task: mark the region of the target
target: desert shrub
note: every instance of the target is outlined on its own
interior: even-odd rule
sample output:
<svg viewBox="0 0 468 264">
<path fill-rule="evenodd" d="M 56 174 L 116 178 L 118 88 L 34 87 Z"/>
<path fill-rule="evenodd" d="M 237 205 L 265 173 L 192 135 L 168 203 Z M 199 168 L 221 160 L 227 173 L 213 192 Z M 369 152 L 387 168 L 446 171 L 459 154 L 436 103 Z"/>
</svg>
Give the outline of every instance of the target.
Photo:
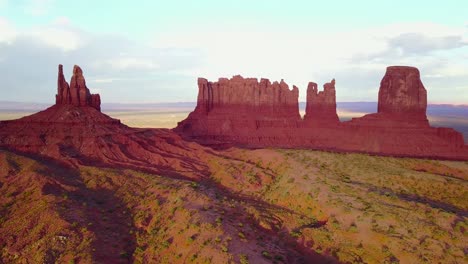
<svg viewBox="0 0 468 264">
<path fill-rule="evenodd" d="M 171 244 L 172 243 L 168 240 L 162 242 L 162 247 L 164 248 L 168 248 Z"/>
<path fill-rule="evenodd" d="M 271 256 L 269 252 L 267 251 L 262 251 L 262 256 L 268 259 L 271 259 Z"/>
<path fill-rule="evenodd" d="M 239 260 L 241 264 L 249 264 L 248 258 L 247 255 L 243 254 L 242 253 L 239 257 Z"/>
<path fill-rule="evenodd" d="M 228 252 L 228 247 L 225 245 L 221 245 L 221 248 L 222 252 Z"/>
<path fill-rule="evenodd" d="M 292 231 L 290 235 L 295 238 L 298 238 L 303 234 L 299 231 Z"/>
<path fill-rule="evenodd" d="M 192 262 L 195 261 L 198 257 L 198 255 L 197 254 L 193 254 L 190 258 L 191 263 Z"/>
</svg>

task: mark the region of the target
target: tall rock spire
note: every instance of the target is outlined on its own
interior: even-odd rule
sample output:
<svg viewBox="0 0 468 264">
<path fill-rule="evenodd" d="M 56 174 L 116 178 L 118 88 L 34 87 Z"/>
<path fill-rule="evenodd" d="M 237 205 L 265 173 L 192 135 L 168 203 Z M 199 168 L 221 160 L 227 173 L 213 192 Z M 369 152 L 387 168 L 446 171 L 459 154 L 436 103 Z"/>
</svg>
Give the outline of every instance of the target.
<svg viewBox="0 0 468 264">
<path fill-rule="evenodd" d="M 339 121 L 338 116 L 336 112 L 336 99 L 335 82 L 335 78 L 329 83 L 324 84 L 324 90 L 319 92 L 317 88 L 317 84 L 313 82 L 309 82 L 307 90 L 307 94 L 306 113 L 303 119 L 309 123 L 332 124 L 337 124 Z"/>
<path fill-rule="evenodd" d="M 58 81 L 58 89 L 56 97 L 56 104 L 67 104 L 77 106 L 90 106 L 100 111 L 100 106 L 101 102 L 99 94 L 91 94 L 88 88 L 87 89 L 85 78 L 84 78 L 82 69 L 76 64 L 73 69 L 73 73 L 69 86 L 66 81 L 63 74 L 63 66 L 59 64 Z"/>
<path fill-rule="evenodd" d="M 65 79 L 63 72 L 63 65 L 60 64 L 58 68 L 58 76 L 57 87 L 56 104 L 67 104 L 71 103 L 70 92 L 69 86 Z"/>
</svg>

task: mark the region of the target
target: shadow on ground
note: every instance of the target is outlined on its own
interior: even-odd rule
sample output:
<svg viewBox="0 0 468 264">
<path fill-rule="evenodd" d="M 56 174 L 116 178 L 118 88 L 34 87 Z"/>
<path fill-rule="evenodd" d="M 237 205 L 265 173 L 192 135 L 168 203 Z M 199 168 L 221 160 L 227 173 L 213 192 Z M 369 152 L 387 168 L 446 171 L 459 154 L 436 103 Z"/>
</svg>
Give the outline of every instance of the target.
<svg viewBox="0 0 468 264">
<path fill-rule="evenodd" d="M 53 195 L 64 200 L 58 209 L 60 216 L 78 230 L 89 230 L 93 235 L 95 239 L 91 242 L 93 261 L 99 263 L 126 263 L 130 262 L 136 246 L 136 238 L 134 232 L 135 229 L 130 211 L 122 200 L 117 197 L 114 190 L 99 188 L 88 188 L 77 170 L 37 156 L 28 156 L 39 162 L 44 166 L 36 172 L 41 174 L 54 180 L 54 183 L 45 185 L 42 191 L 45 195 Z"/>
</svg>

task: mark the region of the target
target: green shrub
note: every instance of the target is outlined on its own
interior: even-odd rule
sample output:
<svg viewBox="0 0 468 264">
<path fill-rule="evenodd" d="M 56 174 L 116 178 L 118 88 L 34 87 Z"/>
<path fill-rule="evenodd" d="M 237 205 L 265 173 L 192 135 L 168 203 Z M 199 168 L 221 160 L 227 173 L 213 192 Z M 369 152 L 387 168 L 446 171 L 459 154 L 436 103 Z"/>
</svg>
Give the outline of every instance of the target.
<svg viewBox="0 0 468 264">
<path fill-rule="evenodd" d="M 239 260 L 241 264 L 249 264 L 248 258 L 245 254 L 241 254 L 239 257 Z"/>
<path fill-rule="evenodd" d="M 262 255 L 264 258 L 271 259 L 271 256 L 269 252 L 267 251 L 262 251 Z"/>
</svg>

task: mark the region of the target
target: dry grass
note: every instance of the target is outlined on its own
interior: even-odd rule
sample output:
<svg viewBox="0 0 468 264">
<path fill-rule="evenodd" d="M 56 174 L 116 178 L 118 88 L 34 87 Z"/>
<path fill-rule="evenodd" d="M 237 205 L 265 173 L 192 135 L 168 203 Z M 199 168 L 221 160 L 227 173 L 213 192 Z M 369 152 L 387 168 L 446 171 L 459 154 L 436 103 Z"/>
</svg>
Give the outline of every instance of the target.
<svg viewBox="0 0 468 264">
<path fill-rule="evenodd" d="M 341 154 L 303 150 L 244 150 L 236 148 L 220 152 L 207 163 L 212 173 L 210 177 L 199 182 L 180 180 L 124 169 L 111 169 L 81 166 L 78 171 L 65 169 L 59 166 L 5 152 L 0 152 L 0 203 L 1 208 L 0 231 L 1 259 L 5 262 L 84 262 L 110 260 L 114 262 L 159 263 L 287 263 L 300 262 L 300 255 L 305 252 L 323 255 L 321 262 L 330 261 L 331 256 L 343 262 L 358 263 L 466 263 L 468 195 L 468 163 L 368 156 L 360 154 Z"/>
</svg>

